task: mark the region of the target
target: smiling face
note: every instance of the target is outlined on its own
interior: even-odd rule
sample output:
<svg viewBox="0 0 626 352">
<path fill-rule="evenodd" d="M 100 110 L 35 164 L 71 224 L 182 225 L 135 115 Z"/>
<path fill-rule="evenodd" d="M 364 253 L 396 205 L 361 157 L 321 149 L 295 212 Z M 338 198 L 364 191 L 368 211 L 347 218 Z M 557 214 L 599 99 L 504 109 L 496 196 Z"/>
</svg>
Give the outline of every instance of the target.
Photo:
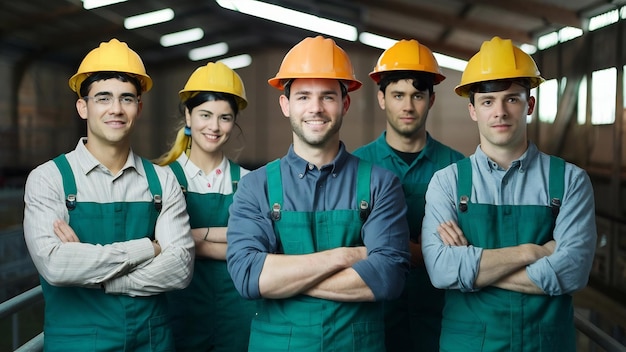
<svg viewBox="0 0 626 352">
<path fill-rule="evenodd" d="M 426 129 L 425 129 L 428 112 L 434 103 L 435 97 L 434 93 L 430 95 L 428 90 L 420 91 L 413 86 L 412 80 L 408 79 L 404 79 L 396 82 L 392 82 L 385 88 L 385 92 L 378 91 L 378 101 L 381 108 L 385 111 L 387 118 L 387 138 L 425 138 L 426 134 Z"/>
<path fill-rule="evenodd" d="M 195 107 L 190 111 L 185 109 L 187 127 L 189 125 L 191 129 L 191 139 L 192 143 L 191 154 L 198 151 L 209 154 L 222 153 L 222 149 L 229 139 L 235 123 L 235 113 L 228 101 L 221 100 L 211 100 L 203 103 Z"/>
<path fill-rule="evenodd" d="M 526 116 L 532 114 L 535 104 L 535 98 L 527 95 L 527 89 L 513 82 L 508 89 L 499 92 L 475 93 L 474 98 L 474 104 L 469 104 L 470 117 L 477 122 L 480 135 L 481 148 L 488 156 L 495 152 L 505 151 L 512 154 L 521 155 L 526 150 L 527 142 Z"/>
<path fill-rule="evenodd" d="M 94 150 L 100 146 L 111 146 L 125 148 L 130 148 L 130 135 L 139 116 L 142 106 L 140 101 L 136 100 L 138 93 L 135 86 L 129 82 L 123 82 L 117 79 L 113 78 L 94 82 L 90 86 L 88 97 L 79 99 L 75 105 L 81 118 L 87 120 L 87 132 L 88 142 L 86 147 L 90 150 Z M 102 99 L 108 97 L 111 99 Z"/>
<path fill-rule="evenodd" d="M 339 142 L 339 131 L 341 127 L 343 117 L 347 111 L 350 103 L 349 96 L 342 97 L 339 81 L 334 79 L 296 79 L 291 83 L 289 99 L 285 95 L 280 95 L 280 103 L 283 114 L 289 118 L 292 127 L 294 142 L 294 148 L 312 148 L 317 149 L 334 148 Z"/>
</svg>

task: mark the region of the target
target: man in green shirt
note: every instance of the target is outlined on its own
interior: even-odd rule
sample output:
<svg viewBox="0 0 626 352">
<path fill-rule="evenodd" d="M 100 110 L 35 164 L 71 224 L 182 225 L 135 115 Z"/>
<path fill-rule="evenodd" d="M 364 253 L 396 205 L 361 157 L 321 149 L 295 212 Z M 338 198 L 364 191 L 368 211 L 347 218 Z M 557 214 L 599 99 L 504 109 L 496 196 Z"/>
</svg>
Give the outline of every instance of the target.
<svg viewBox="0 0 626 352">
<path fill-rule="evenodd" d="M 386 130 L 374 141 L 357 149 L 355 155 L 393 171 L 402 182 L 408 208 L 407 216 L 411 233 L 410 249 L 411 255 L 411 269 L 402 296 L 396 300 L 385 302 L 386 346 L 388 352 L 403 351 L 439 351 L 439 340 L 444 291 L 433 288 L 424 266 L 420 241 L 422 220 L 424 213 L 426 188 L 433 174 L 440 169 L 463 158 L 463 154 L 433 139 L 426 130 L 427 115 L 435 100 L 434 86 L 445 79 L 431 50 L 415 40 L 401 40 L 382 53 L 370 77 L 380 86 L 377 99 L 387 118 Z"/>
</svg>

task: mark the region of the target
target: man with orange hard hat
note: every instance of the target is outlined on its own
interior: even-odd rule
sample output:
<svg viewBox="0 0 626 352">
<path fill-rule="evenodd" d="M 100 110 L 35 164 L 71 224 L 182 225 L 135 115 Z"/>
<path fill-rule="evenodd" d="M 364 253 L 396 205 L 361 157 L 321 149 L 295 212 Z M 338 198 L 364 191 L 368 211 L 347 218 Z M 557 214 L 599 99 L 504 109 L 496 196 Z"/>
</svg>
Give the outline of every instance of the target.
<svg viewBox="0 0 626 352">
<path fill-rule="evenodd" d="M 445 291 L 433 288 L 424 266 L 420 241 L 422 220 L 424 216 L 425 194 L 428 183 L 435 172 L 463 158 L 463 154 L 435 140 L 425 129 L 429 111 L 435 103 L 434 86 L 445 79 L 431 50 L 416 40 L 400 40 L 381 54 L 370 77 L 380 86 L 377 97 L 380 108 L 386 113 L 386 129 L 378 139 L 357 149 L 354 155 L 393 171 L 398 176 L 402 183 L 408 208 L 407 215 L 410 231 L 411 267 L 403 293 L 399 298 L 385 303 L 386 352 L 430 351 L 439 352 L 439 338 L 444 297 Z"/>
<path fill-rule="evenodd" d="M 508 41 L 495 37 L 481 45 L 480 51 L 471 58 L 455 91 L 458 95 L 469 98 L 469 115 L 477 124 L 481 142 L 474 154 L 436 173 L 429 184 L 426 196 L 426 209 L 422 232 L 422 249 L 427 270 L 434 285 L 446 290 L 440 343 L 441 351 L 519 351 L 524 352 L 547 351 L 577 351 L 573 316 L 572 293 L 585 287 L 594 257 L 596 238 L 594 195 L 589 177 L 584 170 L 557 157 L 541 153 L 535 144 L 527 140 L 527 116 L 532 114 L 536 102 L 530 91 L 544 81 L 532 57 Z"/>
<path fill-rule="evenodd" d="M 76 104 L 77 112 L 87 125 L 87 136 L 80 139 L 75 149 L 37 167 L 28 176 L 25 189 L 24 235 L 31 257 L 40 274 L 45 304 L 44 331 L 44 351 L 170 351 L 174 348 L 165 291 L 184 288 L 190 282 L 194 255 L 194 246 L 184 199 L 178 182 L 170 169 L 157 166 L 135 154 L 131 148 L 130 138 L 142 108 L 141 95 L 152 87 L 152 80 L 147 74 L 141 58 L 123 42 L 113 39 L 102 43 L 84 58 L 77 73 L 69 79 L 70 88 L 79 95 Z"/>
<path fill-rule="evenodd" d="M 330 351 L 355 352 L 384 351 L 384 327 L 381 301 L 395 298 L 401 293 L 409 263 L 406 207 L 400 182 L 394 174 L 349 154 L 339 136 L 342 120 L 350 105 L 350 93 L 362 85 L 355 77 L 348 55 L 332 40 L 319 37 L 304 39 L 287 53 L 276 76 L 268 81 L 270 85 L 285 92 L 279 98 L 281 110 L 291 123 L 293 142 L 286 156 L 250 173 L 241 180 L 230 211 L 227 236 L 227 265 L 236 287 L 244 297 L 261 300 L 251 327 L 249 351 Z"/>
</svg>

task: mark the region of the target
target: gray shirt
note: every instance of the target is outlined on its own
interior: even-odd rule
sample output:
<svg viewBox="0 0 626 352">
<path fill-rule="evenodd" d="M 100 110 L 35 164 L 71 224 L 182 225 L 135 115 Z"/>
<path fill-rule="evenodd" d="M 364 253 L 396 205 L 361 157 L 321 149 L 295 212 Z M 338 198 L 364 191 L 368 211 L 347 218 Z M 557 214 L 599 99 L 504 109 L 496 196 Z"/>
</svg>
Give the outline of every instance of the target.
<svg viewBox="0 0 626 352">
<path fill-rule="evenodd" d="M 156 222 L 155 235 L 163 251 L 155 257 L 151 239 L 145 238 L 103 245 L 73 242 L 63 243 L 53 232 L 53 223 L 57 218 L 69 223 L 69 217 L 61 174 L 54 161 L 48 161 L 32 171 L 27 179 L 25 190 L 24 236 L 32 259 L 40 274 L 50 284 L 60 286 L 99 287 L 103 283 L 107 293 L 135 296 L 147 296 L 170 290 L 183 288 L 190 282 L 193 268 L 194 244 L 191 235 L 185 201 L 177 181 L 170 168 L 154 166 L 162 187 L 163 207 Z M 94 158 L 85 146 L 86 137 L 78 142 L 76 149 L 66 155 L 75 177 L 77 188 L 77 197 L 80 201 L 104 203 L 117 202 L 152 201 L 152 195 L 149 189 L 141 158 L 131 151 L 125 164 L 118 174 L 114 175 Z"/>
</svg>

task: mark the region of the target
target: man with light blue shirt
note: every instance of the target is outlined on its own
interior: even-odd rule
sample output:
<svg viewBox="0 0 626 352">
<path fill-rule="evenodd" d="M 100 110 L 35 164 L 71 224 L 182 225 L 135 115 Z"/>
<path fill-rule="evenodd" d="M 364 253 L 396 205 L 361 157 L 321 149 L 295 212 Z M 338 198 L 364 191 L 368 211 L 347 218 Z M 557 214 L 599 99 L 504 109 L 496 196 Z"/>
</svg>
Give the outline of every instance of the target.
<svg viewBox="0 0 626 352">
<path fill-rule="evenodd" d="M 593 190 L 588 176 L 583 170 L 559 158 L 542 153 L 527 139 L 526 116 L 532 114 L 536 103 L 529 90 L 544 82 L 533 59 L 507 40 L 495 37 L 483 44 L 480 50 L 469 62 L 455 91 L 458 95 L 469 98 L 469 116 L 477 122 L 481 143 L 473 155 L 436 173 L 431 180 L 426 196 L 426 210 L 422 230 L 422 247 L 425 263 L 432 282 L 436 287 L 447 289 L 442 326 L 441 351 L 576 351 L 571 293 L 585 287 L 593 260 L 596 236 Z"/>
</svg>

